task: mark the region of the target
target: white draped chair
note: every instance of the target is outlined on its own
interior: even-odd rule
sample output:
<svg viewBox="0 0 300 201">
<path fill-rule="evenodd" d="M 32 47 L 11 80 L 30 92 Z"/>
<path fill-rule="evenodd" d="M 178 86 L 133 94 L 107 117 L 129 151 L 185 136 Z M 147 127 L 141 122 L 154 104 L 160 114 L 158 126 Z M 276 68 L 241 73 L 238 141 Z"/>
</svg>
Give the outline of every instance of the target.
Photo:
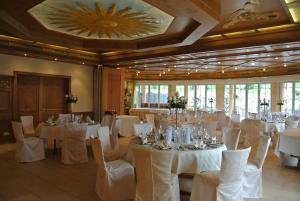
<svg viewBox="0 0 300 201">
<path fill-rule="evenodd" d="M 248 158 L 251 148 L 240 150 L 231 150 L 222 152 L 222 157 L 221 170 L 219 171 L 205 172 L 195 175 L 193 182 L 191 197 L 190 201 L 243 201 L 242 192 L 243 194 L 243 178 L 244 170 L 246 167 Z"/>
<path fill-rule="evenodd" d="M 155 129 L 156 125 L 155 127 L 155 115 L 153 114 L 145 114 L 145 116 L 147 123 L 151 123 L 152 125 L 152 129 Z"/>
<path fill-rule="evenodd" d="M 99 197 L 102 201 L 116 201 L 123 200 L 134 199 L 135 195 L 136 184 L 135 182 L 134 167 L 129 163 L 123 160 L 117 160 L 109 162 L 105 162 L 102 148 L 100 139 L 91 139 L 91 144 L 94 157 L 97 164 L 96 187 L 96 192 Z"/>
<path fill-rule="evenodd" d="M 65 133 L 64 138 L 62 142 L 61 157 L 62 163 L 67 164 L 72 164 L 88 162 L 87 148 L 86 145 L 86 133 L 87 125 L 83 124 L 67 124 L 65 128 Z"/>
<path fill-rule="evenodd" d="M 220 130 L 224 127 L 228 127 L 228 123 L 226 119 L 226 115 L 224 111 L 216 111 L 215 113 L 217 120 L 218 124 L 217 122 L 217 129 Z"/>
<path fill-rule="evenodd" d="M 33 116 L 21 116 L 20 119 L 23 127 L 24 135 L 27 136 L 34 136 L 35 134 L 35 130 L 33 120 Z"/>
<path fill-rule="evenodd" d="M 22 128 L 22 124 L 18 122 L 12 122 L 12 126 L 14 135 L 16 140 L 16 160 L 19 162 L 31 162 L 40 160 L 45 159 L 45 156 L 44 143 L 42 139 L 36 137 L 32 137 L 24 138 L 23 130 Z"/>
<path fill-rule="evenodd" d="M 109 131 L 109 127 L 107 126 L 103 127 L 100 127 L 98 130 L 98 138 L 101 140 L 102 146 L 103 151 L 105 160 L 108 161 L 116 160 L 120 158 L 119 152 L 118 148 L 120 147 L 116 146 L 113 147 L 111 143 L 112 140 Z"/>
<path fill-rule="evenodd" d="M 216 121 L 206 121 L 203 123 L 203 127 L 207 132 L 208 134 L 212 136 L 216 136 L 216 131 L 218 122 Z"/>
<path fill-rule="evenodd" d="M 245 119 L 245 137 L 244 144 L 247 146 L 257 146 L 259 142 L 259 137 L 262 133 L 261 128 L 261 122 L 260 120 L 252 119 Z"/>
<path fill-rule="evenodd" d="M 101 122 L 101 126 L 108 126 L 111 130 L 113 119 L 113 115 L 109 113 L 105 114 L 104 115 Z"/>
<path fill-rule="evenodd" d="M 259 144 L 253 161 L 248 161 L 247 166 L 245 169 L 244 175 L 243 190 L 243 197 L 248 198 L 261 198 L 262 196 L 262 169 L 268 150 L 271 140 L 272 139 L 268 136 L 261 135 L 260 138 Z"/>
<path fill-rule="evenodd" d="M 146 135 L 150 134 L 152 130 L 152 124 L 150 123 L 145 123 L 141 124 L 134 124 L 134 134 L 135 136 L 146 137 Z"/>
<path fill-rule="evenodd" d="M 133 152 L 136 170 L 137 184 L 135 201 L 179 201 L 180 199 L 178 177 L 176 174 L 172 174 L 171 169 L 173 155 L 174 154 L 170 151 L 146 150 L 148 149 L 134 147 Z"/>
<path fill-rule="evenodd" d="M 230 126 L 234 128 L 240 128 L 240 114 L 238 114 L 232 113 L 231 115 L 231 119 L 230 123 L 231 125 Z"/>
<path fill-rule="evenodd" d="M 285 125 L 286 129 L 293 129 L 298 128 L 299 120 L 291 120 L 287 119 L 285 122 Z"/>
<path fill-rule="evenodd" d="M 228 151 L 229 150 L 236 150 L 239 142 L 240 133 L 240 129 L 228 128 L 223 128 L 222 131 L 222 141 L 226 146 Z"/>
</svg>

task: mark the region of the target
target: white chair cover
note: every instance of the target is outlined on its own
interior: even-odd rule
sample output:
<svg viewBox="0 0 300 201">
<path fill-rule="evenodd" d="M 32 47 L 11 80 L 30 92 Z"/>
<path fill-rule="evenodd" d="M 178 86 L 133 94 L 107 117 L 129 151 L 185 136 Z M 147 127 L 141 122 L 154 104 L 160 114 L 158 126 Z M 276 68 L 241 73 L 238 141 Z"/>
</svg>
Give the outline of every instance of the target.
<svg viewBox="0 0 300 201">
<path fill-rule="evenodd" d="M 299 120 L 288 120 L 288 118 L 285 122 L 286 129 L 291 129 L 298 128 Z"/>
<path fill-rule="evenodd" d="M 18 122 L 12 122 L 12 126 L 14 135 L 16 140 L 16 160 L 19 162 L 31 162 L 41 160 L 45 158 L 44 145 L 44 143 L 42 139 L 36 137 L 32 137 L 24 138 L 22 127 L 22 124 Z"/>
<path fill-rule="evenodd" d="M 79 124 L 67 124 L 65 129 L 65 133 L 64 138 L 62 144 L 61 157 L 62 163 L 66 164 L 70 164 L 83 163 L 88 161 L 87 149 L 86 144 L 86 136 L 85 138 L 86 133 L 87 125 Z"/>
<path fill-rule="evenodd" d="M 147 123 L 151 123 L 152 125 L 152 129 L 155 129 L 156 125 L 155 127 L 155 118 L 154 114 L 145 114 L 145 116 Z"/>
<path fill-rule="evenodd" d="M 225 143 L 226 146 L 228 150 L 236 150 L 239 142 L 240 133 L 240 129 L 228 128 L 223 128 L 222 131 L 222 142 Z"/>
<path fill-rule="evenodd" d="M 231 122 L 231 127 L 236 128 L 240 128 L 240 114 L 238 114 L 232 113 L 231 115 L 231 119 L 230 124 Z"/>
<path fill-rule="evenodd" d="M 113 119 L 113 115 L 111 114 L 104 114 L 103 118 L 102 119 L 101 126 L 109 126 L 107 127 L 111 128 Z"/>
<path fill-rule="evenodd" d="M 267 155 L 268 150 L 271 140 L 271 138 L 267 136 L 262 135 L 260 138 L 259 144 L 256 153 L 254 160 L 255 161 L 249 161 L 246 168 L 244 173 L 243 192 L 243 197 L 246 198 L 261 198 L 262 196 L 262 167 L 265 159 Z"/>
<path fill-rule="evenodd" d="M 106 162 L 105 163 L 100 139 L 92 139 L 91 142 L 94 158 L 98 165 L 96 179 L 96 192 L 99 197 L 102 201 L 116 201 L 123 200 L 134 199 L 135 195 L 135 190 L 136 186 L 135 181 L 134 170 L 133 166 L 129 163 L 123 160 L 117 160 L 110 162 Z"/>
<path fill-rule="evenodd" d="M 115 148 L 114 150 L 111 144 L 111 137 L 109 133 L 109 127 L 107 126 L 103 127 L 100 127 L 98 130 L 98 136 L 102 144 L 102 147 L 104 155 L 105 160 L 108 161 L 116 160 L 121 157 L 120 156 L 118 150 L 118 146 L 115 146 L 116 150 Z"/>
<path fill-rule="evenodd" d="M 218 122 L 216 121 L 207 121 L 205 122 L 204 122 L 203 126 L 205 130 L 206 130 L 208 134 L 212 136 L 216 136 L 216 130 Z"/>
<path fill-rule="evenodd" d="M 255 146 L 257 145 L 259 141 L 259 137 L 261 133 L 261 122 L 260 120 L 250 119 L 245 119 L 245 140 L 244 142 L 246 146 Z"/>
<path fill-rule="evenodd" d="M 150 134 L 152 129 L 152 124 L 150 123 L 145 123 L 141 124 L 134 124 L 134 134 L 135 136 L 146 137 L 146 135 Z"/>
<path fill-rule="evenodd" d="M 176 174 L 172 174 L 171 171 L 173 153 L 168 151 L 149 150 L 135 147 L 133 150 L 134 157 L 136 170 L 137 183 L 136 196 L 135 201 L 180 201 L 178 177 Z"/>
<path fill-rule="evenodd" d="M 251 149 L 250 147 L 242 150 L 237 150 L 223 151 L 222 156 L 222 160 L 221 171 L 207 172 L 196 174 L 194 178 L 192 192 L 190 201 L 242 201 L 243 183 L 243 176 L 244 170 L 247 164 L 247 160 Z"/>
<path fill-rule="evenodd" d="M 20 119 L 23 127 L 24 135 L 31 135 L 31 136 L 35 135 L 35 131 L 33 123 L 33 116 L 21 116 Z"/>
<path fill-rule="evenodd" d="M 224 127 L 227 127 L 228 125 L 228 123 L 226 119 L 226 115 L 224 111 L 216 111 L 215 113 L 217 120 L 218 124 L 217 122 L 217 129 L 220 130 Z"/>
</svg>

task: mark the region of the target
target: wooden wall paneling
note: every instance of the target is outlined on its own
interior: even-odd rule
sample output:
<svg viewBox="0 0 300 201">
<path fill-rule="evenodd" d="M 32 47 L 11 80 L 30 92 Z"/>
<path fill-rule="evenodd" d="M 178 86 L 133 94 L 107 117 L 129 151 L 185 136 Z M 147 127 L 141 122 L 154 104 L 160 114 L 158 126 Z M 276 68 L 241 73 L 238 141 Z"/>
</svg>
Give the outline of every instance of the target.
<svg viewBox="0 0 300 201">
<path fill-rule="evenodd" d="M 12 76 L 8 76 L 0 75 L 0 126 L 0 143 L 11 141 L 14 139 L 11 127 L 11 122 L 13 118 L 13 112 L 12 114 L 13 108 L 13 101 L 12 97 L 13 93 L 13 78 Z M 8 134 L 10 135 L 5 135 Z"/>
<path fill-rule="evenodd" d="M 16 104 L 17 110 L 17 119 L 15 120 L 19 120 L 21 115 L 22 116 L 31 115 L 34 119 L 34 124 L 37 125 L 39 121 L 39 113 L 40 93 L 40 78 L 37 76 L 25 75 L 21 75 L 17 74 L 17 106 Z"/>
<path fill-rule="evenodd" d="M 108 110 L 116 110 L 118 114 L 124 114 L 124 92 L 125 94 L 124 85 L 125 83 L 124 74 L 122 70 L 113 69 L 109 68 L 104 68 L 103 75 L 102 90 L 103 88 L 102 95 L 102 100 L 103 106 L 102 113 L 103 113 Z"/>
<path fill-rule="evenodd" d="M 39 121 L 44 121 L 48 119 L 48 117 L 52 115 L 57 116 L 62 113 L 67 113 L 67 106 L 65 102 L 64 96 L 68 93 L 68 79 L 64 78 L 48 77 L 41 77 L 40 94 L 40 106 L 39 117 Z"/>
</svg>

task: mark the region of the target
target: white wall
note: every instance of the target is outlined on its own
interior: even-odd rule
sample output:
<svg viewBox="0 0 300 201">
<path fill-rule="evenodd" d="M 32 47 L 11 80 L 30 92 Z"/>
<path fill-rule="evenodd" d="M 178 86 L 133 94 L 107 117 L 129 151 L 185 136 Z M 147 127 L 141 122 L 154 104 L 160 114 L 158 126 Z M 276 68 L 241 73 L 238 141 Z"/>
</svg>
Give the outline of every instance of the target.
<svg viewBox="0 0 300 201">
<path fill-rule="evenodd" d="M 93 67 L 90 66 L 73 64 L 56 61 L 51 61 L 45 60 L 26 57 L 8 55 L 0 54 L 0 74 L 5 75 L 13 75 L 15 71 L 30 72 L 48 74 L 58 75 L 71 76 L 71 93 L 77 95 L 79 100 L 73 107 L 73 112 L 82 112 L 93 111 Z"/>
</svg>

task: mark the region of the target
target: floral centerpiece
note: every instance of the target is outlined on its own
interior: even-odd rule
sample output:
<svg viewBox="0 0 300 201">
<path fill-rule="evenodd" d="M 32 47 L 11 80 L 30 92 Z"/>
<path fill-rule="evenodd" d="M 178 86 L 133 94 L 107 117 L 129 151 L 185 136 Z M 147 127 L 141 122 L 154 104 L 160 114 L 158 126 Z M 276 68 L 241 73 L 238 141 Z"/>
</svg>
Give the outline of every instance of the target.
<svg viewBox="0 0 300 201">
<path fill-rule="evenodd" d="M 178 126 L 178 119 L 177 117 L 178 113 L 178 109 L 180 109 L 184 110 L 186 108 L 187 100 L 186 98 L 182 96 L 180 97 L 178 93 L 174 93 L 176 94 L 173 96 L 169 96 L 168 99 L 168 107 L 171 111 L 171 109 L 175 109 L 176 121 L 176 129 Z"/>
<path fill-rule="evenodd" d="M 78 99 L 78 97 L 74 95 L 70 94 L 71 95 L 67 94 L 66 93 L 65 98 L 66 103 L 69 103 L 67 104 L 72 103 L 77 103 Z"/>
</svg>

